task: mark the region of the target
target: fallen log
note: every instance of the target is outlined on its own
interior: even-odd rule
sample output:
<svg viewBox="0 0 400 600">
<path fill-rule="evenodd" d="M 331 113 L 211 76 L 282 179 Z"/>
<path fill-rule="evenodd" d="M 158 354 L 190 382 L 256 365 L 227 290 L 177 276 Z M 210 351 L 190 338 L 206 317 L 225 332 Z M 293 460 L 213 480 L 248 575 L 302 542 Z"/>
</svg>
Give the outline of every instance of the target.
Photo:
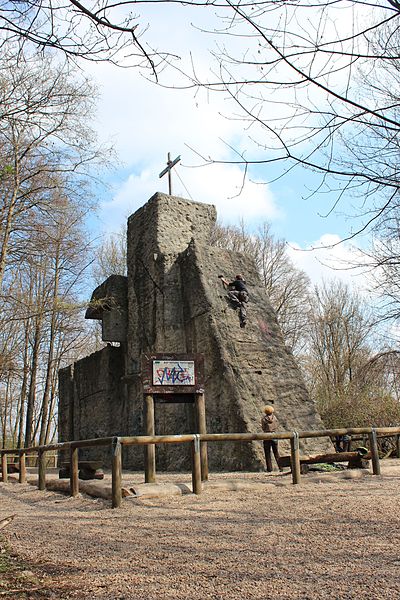
<svg viewBox="0 0 400 600">
<path fill-rule="evenodd" d="M 19 465 L 16 463 L 8 463 L 7 468 L 7 473 L 10 474 L 19 473 Z M 0 472 L 2 475 L 2 468 L 0 465 Z"/>
<path fill-rule="evenodd" d="M 357 451 L 353 451 L 349 452 L 332 453 L 317 455 L 304 455 L 300 456 L 300 464 L 316 464 L 321 463 L 356 462 L 359 460 L 371 460 L 371 452 L 364 454 Z M 291 455 L 286 456 L 281 456 L 279 459 L 279 467 L 287 467 L 291 466 Z"/>
<path fill-rule="evenodd" d="M 99 469 L 103 467 L 103 462 L 101 461 L 83 461 L 79 460 L 78 463 L 78 468 L 81 469 L 90 469 L 95 470 Z M 62 468 L 68 468 L 69 470 L 70 464 L 71 463 L 67 462 L 62 462 L 60 466 Z"/>
<path fill-rule="evenodd" d="M 192 494 L 191 487 L 183 483 L 155 483 L 139 484 L 131 486 L 129 490 L 131 494 L 129 500 L 139 500 L 178 495 Z M 202 483 L 204 490 L 239 491 L 237 490 L 265 490 L 267 485 L 273 485 L 268 482 L 263 481 L 227 480 L 211 481 L 209 480 Z"/>
<path fill-rule="evenodd" d="M 152 498 L 175 495 L 182 495 L 192 493 L 191 489 L 186 484 L 180 483 L 175 484 L 169 483 L 162 483 L 158 484 L 154 483 L 146 483 L 142 484 L 137 484 L 129 488 L 135 498 Z"/>
<path fill-rule="evenodd" d="M 98 482 L 79 481 L 79 492 L 85 493 L 93 497 L 102 498 L 108 500 L 112 499 L 112 485 Z M 70 482 L 66 480 L 49 479 L 46 483 L 46 489 L 59 492 L 69 493 L 70 489 Z M 28 482 L 37 486 L 37 480 L 32 480 Z"/>
</svg>

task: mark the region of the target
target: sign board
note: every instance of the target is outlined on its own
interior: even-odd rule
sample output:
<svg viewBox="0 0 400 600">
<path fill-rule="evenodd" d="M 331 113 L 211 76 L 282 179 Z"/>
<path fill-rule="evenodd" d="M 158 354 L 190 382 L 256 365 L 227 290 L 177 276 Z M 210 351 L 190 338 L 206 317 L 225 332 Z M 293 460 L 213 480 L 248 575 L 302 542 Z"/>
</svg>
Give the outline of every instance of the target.
<svg viewBox="0 0 400 600">
<path fill-rule="evenodd" d="M 153 372 L 152 382 L 153 386 L 188 386 L 195 386 L 195 365 L 194 361 L 173 360 L 152 360 Z"/>
<path fill-rule="evenodd" d="M 160 394 L 177 394 L 204 393 L 204 360 L 202 355 L 176 354 L 145 354 L 142 359 L 142 374 L 143 390 L 145 393 Z"/>
</svg>

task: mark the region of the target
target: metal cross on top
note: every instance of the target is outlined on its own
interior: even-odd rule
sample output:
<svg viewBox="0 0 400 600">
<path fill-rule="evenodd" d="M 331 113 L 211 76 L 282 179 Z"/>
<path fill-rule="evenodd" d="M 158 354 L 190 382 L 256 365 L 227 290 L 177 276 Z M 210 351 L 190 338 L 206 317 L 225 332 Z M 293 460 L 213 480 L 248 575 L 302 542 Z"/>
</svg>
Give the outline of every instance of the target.
<svg viewBox="0 0 400 600">
<path fill-rule="evenodd" d="M 172 161 L 171 162 L 170 153 L 168 153 L 167 167 L 159 174 L 159 178 L 163 177 L 167 172 L 168 174 L 169 190 L 169 195 L 172 195 L 172 184 L 171 171 L 174 166 L 180 161 L 181 157 L 179 156 Z"/>
</svg>

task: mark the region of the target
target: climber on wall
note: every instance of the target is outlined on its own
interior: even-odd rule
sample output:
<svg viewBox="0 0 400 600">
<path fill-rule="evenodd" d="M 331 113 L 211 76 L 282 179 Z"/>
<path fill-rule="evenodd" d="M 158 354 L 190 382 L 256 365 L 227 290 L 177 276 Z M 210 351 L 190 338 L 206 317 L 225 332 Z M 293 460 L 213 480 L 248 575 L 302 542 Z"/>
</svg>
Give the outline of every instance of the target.
<svg viewBox="0 0 400 600">
<path fill-rule="evenodd" d="M 239 314 L 240 328 L 245 328 L 247 321 L 247 314 L 246 305 L 249 300 L 249 296 L 245 281 L 242 275 L 238 274 L 232 282 L 229 282 L 223 275 L 219 275 L 224 288 L 228 290 L 227 295 L 234 308 L 239 308 Z"/>
</svg>

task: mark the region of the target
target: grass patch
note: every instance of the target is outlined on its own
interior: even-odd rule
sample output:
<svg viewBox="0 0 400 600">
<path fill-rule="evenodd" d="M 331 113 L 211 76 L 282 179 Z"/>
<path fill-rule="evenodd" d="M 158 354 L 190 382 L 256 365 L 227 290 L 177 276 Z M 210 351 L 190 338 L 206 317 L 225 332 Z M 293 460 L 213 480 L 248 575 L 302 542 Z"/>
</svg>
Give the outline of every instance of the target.
<svg viewBox="0 0 400 600">
<path fill-rule="evenodd" d="M 0 572 L 1 574 L 8 573 L 12 568 L 12 567 L 9 555 L 8 555 L 7 551 L 2 549 L 1 551 L 0 558 Z"/>
<path fill-rule="evenodd" d="M 309 465 L 309 471 L 328 472 L 332 472 L 341 471 L 345 468 L 343 466 L 329 463 L 315 463 L 317 464 Z"/>
<path fill-rule="evenodd" d="M 40 580 L 25 564 L 16 557 L 12 555 L 8 541 L 4 536 L 0 536 L 0 591 L 1 597 L 10 598 L 16 598 L 21 599 L 35 597 L 30 594 L 30 590 L 40 585 Z"/>
</svg>

